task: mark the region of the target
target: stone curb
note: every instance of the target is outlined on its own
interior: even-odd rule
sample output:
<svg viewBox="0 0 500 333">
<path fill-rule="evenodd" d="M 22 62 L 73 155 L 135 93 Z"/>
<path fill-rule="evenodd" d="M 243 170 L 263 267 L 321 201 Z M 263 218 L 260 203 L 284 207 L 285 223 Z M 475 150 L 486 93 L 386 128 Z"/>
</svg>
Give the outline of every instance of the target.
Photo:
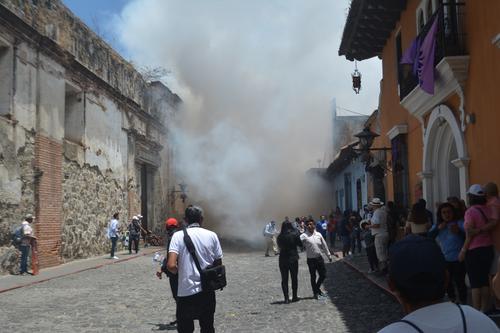
<svg viewBox="0 0 500 333">
<path fill-rule="evenodd" d="M 352 263 L 347 260 L 341 259 L 344 264 L 351 269 L 361 275 L 370 282 L 377 287 L 389 295 L 393 297 L 398 301 L 398 300 L 395 294 L 391 291 L 384 285 L 377 281 L 373 279 L 367 274 L 361 270 Z"/>
<path fill-rule="evenodd" d="M 11 287 L 0 289 L 0 294 L 9 291 L 17 289 L 34 285 L 45 282 L 55 279 L 72 275 L 80 273 L 85 271 L 102 268 L 102 267 L 119 263 L 127 261 L 151 254 L 162 250 L 164 247 L 151 247 L 151 250 L 142 250 L 140 254 L 135 255 L 122 259 L 115 260 L 78 270 L 53 276 L 39 280 L 29 282 Z"/>
</svg>

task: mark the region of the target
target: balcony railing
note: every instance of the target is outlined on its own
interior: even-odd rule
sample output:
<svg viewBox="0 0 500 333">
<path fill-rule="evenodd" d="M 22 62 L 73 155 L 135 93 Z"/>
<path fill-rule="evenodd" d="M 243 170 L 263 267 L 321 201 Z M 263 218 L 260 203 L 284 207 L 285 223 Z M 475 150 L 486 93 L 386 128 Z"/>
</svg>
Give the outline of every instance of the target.
<svg viewBox="0 0 500 333">
<path fill-rule="evenodd" d="M 422 29 L 418 37 L 422 42 L 430 29 L 436 14 L 438 17 L 438 28 L 436 38 L 436 44 L 434 65 L 436 66 L 444 57 L 451 56 L 466 55 L 465 34 L 465 3 L 461 2 L 456 2 L 460 0 L 448 0 L 448 2 L 441 4 L 433 16 Z M 399 64 L 399 72 L 400 100 L 404 99 L 418 84 L 418 79 L 412 72 L 411 66 Z"/>
</svg>

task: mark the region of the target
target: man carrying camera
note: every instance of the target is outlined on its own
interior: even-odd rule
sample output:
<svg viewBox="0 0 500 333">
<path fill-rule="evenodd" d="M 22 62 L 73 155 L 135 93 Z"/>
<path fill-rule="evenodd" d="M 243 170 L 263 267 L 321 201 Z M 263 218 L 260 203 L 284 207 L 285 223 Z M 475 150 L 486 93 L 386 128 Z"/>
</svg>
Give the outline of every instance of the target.
<svg viewBox="0 0 500 333">
<path fill-rule="evenodd" d="M 176 312 L 178 332 L 194 332 L 194 319 L 199 319 L 201 333 L 215 332 L 214 325 L 214 316 L 216 304 L 215 291 L 203 291 L 200 275 L 192 256 L 187 247 L 184 240 L 185 235 L 183 231 L 178 231 L 173 236 L 170 243 L 167 267 L 170 272 L 174 274 L 178 274 L 178 289 L 177 308 Z M 202 209 L 196 206 L 189 206 L 185 212 L 185 218 L 187 225 L 186 231 L 191 239 L 194 246 L 197 258 L 202 269 L 212 266 L 222 265 L 222 259 L 223 255 L 217 234 L 201 227 L 203 220 L 203 213 Z"/>
</svg>

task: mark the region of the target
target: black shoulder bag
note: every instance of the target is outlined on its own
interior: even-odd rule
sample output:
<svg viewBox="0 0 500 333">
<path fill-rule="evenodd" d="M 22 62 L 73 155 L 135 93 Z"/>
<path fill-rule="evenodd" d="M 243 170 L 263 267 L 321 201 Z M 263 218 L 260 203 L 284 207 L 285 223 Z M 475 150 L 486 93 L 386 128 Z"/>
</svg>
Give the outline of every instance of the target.
<svg viewBox="0 0 500 333">
<path fill-rule="evenodd" d="M 184 234 L 184 241 L 187 248 L 192 257 L 195 264 L 200 274 L 202 289 L 203 292 L 209 292 L 217 290 L 222 290 L 227 284 L 226 280 L 225 267 L 224 265 L 219 265 L 215 266 L 211 265 L 206 267 L 205 269 L 201 269 L 201 267 L 197 257 L 195 248 L 191 238 L 188 234 L 185 227 L 183 230 Z"/>
</svg>

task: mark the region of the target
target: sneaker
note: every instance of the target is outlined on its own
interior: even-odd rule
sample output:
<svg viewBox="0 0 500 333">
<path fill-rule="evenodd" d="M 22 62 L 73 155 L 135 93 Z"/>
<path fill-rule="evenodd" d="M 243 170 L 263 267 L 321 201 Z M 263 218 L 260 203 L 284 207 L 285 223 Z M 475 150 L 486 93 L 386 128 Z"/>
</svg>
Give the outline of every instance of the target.
<svg viewBox="0 0 500 333">
<path fill-rule="evenodd" d="M 292 298 L 291 302 L 297 302 L 301 299 L 299 297 L 296 297 Z"/>
<path fill-rule="evenodd" d="M 111 258 L 113 259 L 119 259 L 119 257 L 115 256 L 113 257 Z"/>
<path fill-rule="evenodd" d="M 325 291 L 320 291 L 318 295 L 322 297 L 327 297 L 327 292 Z"/>
<path fill-rule="evenodd" d="M 265 254 L 265 257 L 270 257 L 270 255 L 269 254 Z"/>
<path fill-rule="evenodd" d="M 367 274 L 371 274 L 377 272 L 375 270 L 369 269 L 367 272 Z"/>
</svg>

